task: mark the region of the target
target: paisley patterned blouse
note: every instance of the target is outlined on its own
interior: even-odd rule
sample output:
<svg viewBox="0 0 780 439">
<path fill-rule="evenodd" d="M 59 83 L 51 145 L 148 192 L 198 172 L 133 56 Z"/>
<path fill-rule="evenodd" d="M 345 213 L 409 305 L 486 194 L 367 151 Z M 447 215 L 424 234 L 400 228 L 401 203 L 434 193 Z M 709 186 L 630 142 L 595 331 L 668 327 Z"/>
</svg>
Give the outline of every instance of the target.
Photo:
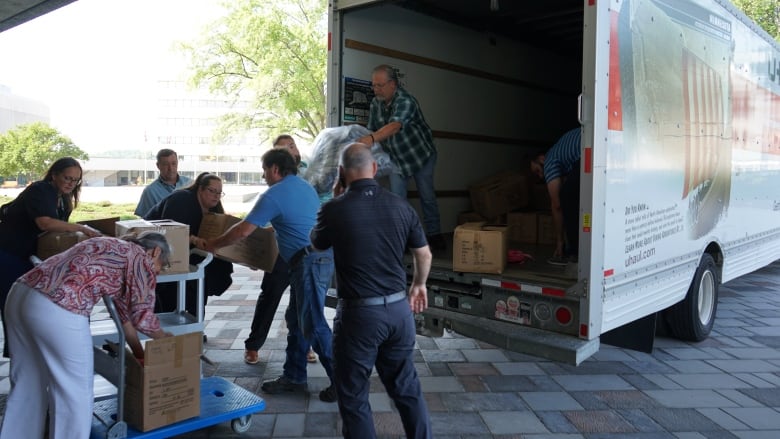
<svg viewBox="0 0 780 439">
<path fill-rule="evenodd" d="M 122 322 L 130 321 L 134 327 L 142 333 L 149 334 L 160 329 L 160 323 L 154 312 L 156 278 L 152 259 L 142 247 L 134 243 L 111 237 L 96 237 L 81 242 L 65 252 L 52 256 L 20 278 L 20 282 L 46 295 L 55 303 L 73 313 L 89 317 L 95 304 L 101 300 L 103 295 L 108 295 L 113 298 L 118 314 Z"/>
</svg>

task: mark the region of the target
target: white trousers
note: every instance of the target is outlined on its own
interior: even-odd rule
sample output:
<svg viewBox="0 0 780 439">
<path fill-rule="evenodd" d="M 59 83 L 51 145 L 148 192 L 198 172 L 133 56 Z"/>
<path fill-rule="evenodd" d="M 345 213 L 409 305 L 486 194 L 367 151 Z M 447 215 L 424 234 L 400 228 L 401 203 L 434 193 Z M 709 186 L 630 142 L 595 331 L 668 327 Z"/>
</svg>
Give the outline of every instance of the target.
<svg viewBox="0 0 780 439">
<path fill-rule="evenodd" d="M 0 439 L 42 438 L 47 410 L 49 414 L 49 439 L 89 439 L 93 408 L 93 352 L 88 318 L 68 311 L 53 303 L 43 294 L 20 283 L 14 283 L 6 302 L 5 315 L 7 323 L 5 330 L 11 352 L 10 373 L 10 391 L 0 432 Z"/>
</svg>

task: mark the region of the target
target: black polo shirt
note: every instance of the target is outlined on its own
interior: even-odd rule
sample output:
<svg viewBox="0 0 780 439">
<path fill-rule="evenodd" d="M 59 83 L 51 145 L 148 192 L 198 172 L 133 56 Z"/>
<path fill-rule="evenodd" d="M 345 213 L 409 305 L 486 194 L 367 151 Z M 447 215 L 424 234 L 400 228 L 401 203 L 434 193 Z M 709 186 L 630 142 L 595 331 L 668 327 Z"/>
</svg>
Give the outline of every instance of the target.
<svg viewBox="0 0 780 439">
<path fill-rule="evenodd" d="M 345 193 L 323 205 L 318 214 L 317 223 L 311 233 L 311 239 L 315 248 L 322 249 L 333 247 L 338 286 L 339 298 L 349 299 L 385 296 L 407 289 L 407 278 L 403 259 L 405 250 L 424 247 L 427 243 L 418 215 L 406 200 L 383 189 L 374 179 L 362 179 L 353 182 Z"/>
<path fill-rule="evenodd" d="M 64 209 L 58 209 L 58 191 L 51 181 L 36 181 L 26 188 L 11 202 L 5 206 L 4 216 L 0 221 L 0 248 L 25 260 L 37 253 L 37 239 L 42 230 L 38 228 L 35 219 L 46 216 L 64 221 L 68 221 L 71 212 Z M 67 201 L 63 195 L 62 200 L 63 204 Z"/>
</svg>

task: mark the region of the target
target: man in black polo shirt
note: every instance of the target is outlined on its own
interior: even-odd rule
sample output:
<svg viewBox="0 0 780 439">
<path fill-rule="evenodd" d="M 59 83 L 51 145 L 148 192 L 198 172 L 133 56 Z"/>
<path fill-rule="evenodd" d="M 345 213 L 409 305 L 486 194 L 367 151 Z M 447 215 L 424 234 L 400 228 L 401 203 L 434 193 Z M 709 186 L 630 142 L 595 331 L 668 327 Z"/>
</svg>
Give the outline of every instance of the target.
<svg viewBox="0 0 780 439">
<path fill-rule="evenodd" d="M 345 438 L 376 438 L 369 402 L 369 379 L 374 366 L 399 411 L 407 438 L 431 438 L 428 412 L 414 364 L 415 326 L 413 315 L 427 309 L 426 282 L 432 258 L 418 215 L 405 200 L 385 190 L 373 179 L 377 166 L 367 145 L 356 143 L 348 146 L 342 153 L 339 173 L 343 186 L 336 193 L 347 188 L 345 192 L 322 206 L 311 234 L 312 245 L 318 249 L 333 248 L 336 269 L 339 301 L 333 327 L 334 380 Z M 403 258 L 408 247 L 414 259 L 415 273 L 407 294 L 407 281 Z"/>
</svg>

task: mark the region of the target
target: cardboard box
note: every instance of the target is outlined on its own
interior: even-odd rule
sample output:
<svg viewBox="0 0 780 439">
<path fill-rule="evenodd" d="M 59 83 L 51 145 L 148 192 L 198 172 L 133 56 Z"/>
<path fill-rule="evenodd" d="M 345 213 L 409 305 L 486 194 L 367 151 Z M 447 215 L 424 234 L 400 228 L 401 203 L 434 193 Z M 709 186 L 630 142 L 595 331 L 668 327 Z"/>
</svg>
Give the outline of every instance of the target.
<svg viewBox="0 0 780 439">
<path fill-rule="evenodd" d="M 106 236 L 115 236 L 116 228 L 115 223 L 119 221 L 121 217 L 110 217 L 112 218 L 107 218 L 91 220 L 79 221 L 78 224 L 86 225 L 93 228 L 97 230 Z"/>
<path fill-rule="evenodd" d="M 256 228 L 252 234 L 235 244 L 218 249 L 215 254 L 222 259 L 257 269 L 269 272 L 273 270 L 278 253 L 277 242 L 273 228 Z M 210 239 L 221 235 L 234 224 L 240 222 L 240 218 L 225 214 L 210 213 L 203 216 L 199 230 L 199 238 Z"/>
<path fill-rule="evenodd" d="M 189 225 L 169 220 L 161 220 L 149 221 L 141 219 L 134 219 L 132 220 L 119 221 L 115 223 L 115 235 L 118 237 L 130 233 L 139 233 L 145 231 L 153 231 L 164 234 L 171 248 L 171 254 L 169 259 L 170 267 L 165 274 L 185 273 L 189 272 L 189 255 L 190 251 L 189 244 Z"/>
<path fill-rule="evenodd" d="M 42 261 L 54 255 L 62 252 L 72 247 L 79 242 L 88 239 L 88 236 L 81 232 L 44 232 L 38 236 L 37 250 L 36 254 Z"/>
<path fill-rule="evenodd" d="M 537 235 L 537 243 L 545 245 L 555 245 L 557 242 L 557 236 L 554 225 L 552 214 L 548 213 L 538 213 L 537 220 L 538 220 Z"/>
<path fill-rule="evenodd" d="M 536 212 L 511 212 L 507 214 L 507 225 L 509 228 L 509 241 L 519 243 L 536 244 L 537 240 L 537 229 L 538 225 L 537 214 Z"/>
<path fill-rule="evenodd" d="M 148 340 L 145 344 L 143 365 L 128 351 L 126 358 L 126 390 L 124 400 L 125 420 L 136 429 L 143 432 L 200 415 L 200 356 L 202 352 L 202 332 L 194 332 L 156 340 Z"/>
<path fill-rule="evenodd" d="M 507 242 L 508 226 L 490 226 L 483 222 L 475 223 L 466 223 L 455 228 L 453 243 L 453 270 L 457 272 L 492 273 L 501 274 L 507 264 Z"/>
<path fill-rule="evenodd" d="M 474 185 L 469 188 L 472 205 L 475 211 L 486 218 L 491 219 L 508 212 L 526 207 L 530 199 L 529 177 L 515 172 L 505 172 L 491 177 Z"/>
<path fill-rule="evenodd" d="M 42 260 L 44 260 L 51 256 L 62 252 L 70 248 L 79 242 L 88 239 L 88 236 L 80 232 L 44 232 L 38 236 L 36 256 Z M 87 225 L 99 231 L 103 234 L 109 236 L 113 236 L 114 232 L 114 224 L 120 217 L 83 221 L 77 223 Z"/>
</svg>

